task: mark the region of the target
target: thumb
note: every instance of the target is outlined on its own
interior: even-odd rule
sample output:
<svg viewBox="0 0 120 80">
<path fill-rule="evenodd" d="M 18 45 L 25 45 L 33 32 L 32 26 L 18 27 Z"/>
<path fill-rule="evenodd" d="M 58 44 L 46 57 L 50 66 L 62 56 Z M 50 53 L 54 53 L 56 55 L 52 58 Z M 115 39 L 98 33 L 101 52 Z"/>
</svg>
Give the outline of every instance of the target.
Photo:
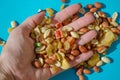
<svg viewBox="0 0 120 80">
<path fill-rule="evenodd" d="M 45 15 L 45 11 L 43 11 L 39 13 L 27 18 L 19 27 L 24 29 L 22 30 L 24 30 L 29 34 L 34 27 L 36 27 L 36 25 L 37 25 L 44 19 Z"/>
</svg>

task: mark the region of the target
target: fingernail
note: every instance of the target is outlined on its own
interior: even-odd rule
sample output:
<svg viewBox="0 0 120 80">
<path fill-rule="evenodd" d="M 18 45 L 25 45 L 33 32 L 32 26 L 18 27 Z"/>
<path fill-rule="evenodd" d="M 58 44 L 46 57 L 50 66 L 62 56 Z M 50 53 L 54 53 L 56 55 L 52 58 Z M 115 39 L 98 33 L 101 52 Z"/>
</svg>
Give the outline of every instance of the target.
<svg viewBox="0 0 120 80">
<path fill-rule="evenodd" d="M 38 13 L 42 12 L 46 12 L 46 10 L 37 9 L 39 10 L 37 11 Z"/>
</svg>

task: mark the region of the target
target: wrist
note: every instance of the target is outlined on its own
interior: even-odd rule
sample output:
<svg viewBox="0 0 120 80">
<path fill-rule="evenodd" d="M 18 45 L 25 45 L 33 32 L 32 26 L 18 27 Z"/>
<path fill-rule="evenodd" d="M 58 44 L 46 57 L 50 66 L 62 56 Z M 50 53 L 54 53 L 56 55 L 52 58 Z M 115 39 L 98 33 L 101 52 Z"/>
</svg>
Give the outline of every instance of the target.
<svg viewBox="0 0 120 80">
<path fill-rule="evenodd" d="M 5 67 L 1 59 L 0 60 L 0 80 L 15 80 L 12 74 L 6 67 L 6 65 Z"/>
</svg>

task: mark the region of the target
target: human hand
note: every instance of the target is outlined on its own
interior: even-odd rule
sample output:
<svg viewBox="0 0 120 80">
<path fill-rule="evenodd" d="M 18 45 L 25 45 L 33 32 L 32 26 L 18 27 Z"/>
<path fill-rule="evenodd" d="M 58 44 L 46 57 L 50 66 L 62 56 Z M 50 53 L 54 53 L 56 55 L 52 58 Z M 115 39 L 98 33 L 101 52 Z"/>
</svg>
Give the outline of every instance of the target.
<svg viewBox="0 0 120 80">
<path fill-rule="evenodd" d="M 7 70 L 9 70 L 8 72 L 12 73 L 15 79 L 16 80 L 48 80 L 51 76 L 55 75 L 51 73 L 50 69 L 46 68 L 43 68 L 37 69 L 32 66 L 31 63 L 34 59 L 35 58 L 34 49 L 34 42 L 30 37 L 29 35 L 32 29 L 44 19 L 45 14 L 44 10 L 43 12 L 40 12 L 40 13 L 28 18 L 28 19 L 24 21 L 21 25 L 12 31 L 5 46 L 4 46 L 1 58 L 3 65 L 3 67 L 5 67 L 7 73 Z M 56 14 L 53 18 L 53 22 L 51 23 L 55 24 L 57 22 L 62 22 L 66 19 L 79 11 L 80 7 L 80 5 L 76 4 L 74 5 L 73 5 Z M 92 14 L 89 14 L 89 15 L 81 19 L 79 19 L 69 24 L 68 25 L 74 28 L 75 31 L 84 26 L 86 26 L 94 21 L 94 18 Z M 93 52 L 92 51 L 88 51 L 88 52 L 77 57 L 74 61 L 70 62 L 71 66 L 72 67 L 79 63 L 88 59 L 92 56 Z M 93 30 L 94 31 L 90 31 L 84 35 L 82 37 L 78 42 L 78 44 L 82 45 L 85 44 L 91 40 L 95 37 L 97 33 Z"/>
</svg>

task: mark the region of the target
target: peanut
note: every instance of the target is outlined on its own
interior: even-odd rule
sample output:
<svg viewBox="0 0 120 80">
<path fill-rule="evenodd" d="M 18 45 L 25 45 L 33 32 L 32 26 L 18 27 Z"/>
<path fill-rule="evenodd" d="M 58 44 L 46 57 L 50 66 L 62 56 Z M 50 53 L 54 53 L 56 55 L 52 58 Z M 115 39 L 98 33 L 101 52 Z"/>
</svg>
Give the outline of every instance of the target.
<svg viewBox="0 0 120 80">
<path fill-rule="evenodd" d="M 67 0 L 61 0 L 61 2 L 66 3 Z"/>
<path fill-rule="evenodd" d="M 50 68 L 49 64 L 45 63 L 43 66 L 43 68 Z"/>
<path fill-rule="evenodd" d="M 83 53 L 87 52 L 88 51 L 86 47 L 80 45 L 79 48 L 80 52 Z"/>
<path fill-rule="evenodd" d="M 103 18 L 106 18 L 106 14 L 103 12 L 98 11 L 98 15 Z"/>
<path fill-rule="evenodd" d="M 102 8 L 102 4 L 98 2 L 95 2 L 94 5 L 96 8 Z"/>
<path fill-rule="evenodd" d="M 89 31 L 88 28 L 82 28 L 78 31 L 85 33 Z"/>
<path fill-rule="evenodd" d="M 100 53 L 102 53 L 106 51 L 108 47 L 106 46 L 101 46 L 97 48 L 97 51 Z"/>
<path fill-rule="evenodd" d="M 111 31 L 117 34 L 120 34 L 120 31 L 116 28 L 111 28 Z"/>
<path fill-rule="evenodd" d="M 36 68 L 40 68 L 41 66 L 40 62 L 38 61 L 40 60 L 34 60 L 33 62 L 33 66 Z"/>
<path fill-rule="evenodd" d="M 85 74 L 90 74 L 92 72 L 88 69 L 84 69 L 83 72 Z"/>
<path fill-rule="evenodd" d="M 73 44 L 71 47 L 72 51 L 73 50 L 77 48 L 77 44 Z"/>
<path fill-rule="evenodd" d="M 74 56 L 70 54 L 68 57 L 71 61 L 75 59 L 75 57 Z"/>
<path fill-rule="evenodd" d="M 110 18 L 108 17 L 107 19 L 109 23 L 112 22 L 112 18 Z"/>
<path fill-rule="evenodd" d="M 48 64 L 54 64 L 56 62 L 53 60 L 48 58 L 44 61 Z"/>
<path fill-rule="evenodd" d="M 102 26 L 103 28 L 107 28 L 109 26 L 108 22 L 104 21 L 103 23 L 102 21 Z"/>
<path fill-rule="evenodd" d="M 90 12 L 95 12 L 99 9 L 95 8 L 92 8 L 91 7 Z"/>
<path fill-rule="evenodd" d="M 93 68 L 94 72 L 99 72 L 100 71 L 99 67 L 95 66 Z"/>
<path fill-rule="evenodd" d="M 120 26 L 118 26 L 117 29 L 120 30 Z"/>
<path fill-rule="evenodd" d="M 85 80 L 83 75 L 80 75 L 79 78 L 79 80 Z"/>
<path fill-rule="evenodd" d="M 79 68 L 76 73 L 77 76 L 80 76 L 82 74 L 83 70 L 83 68 Z"/>
<path fill-rule="evenodd" d="M 86 8 L 90 9 L 94 6 L 92 4 L 88 4 L 86 7 Z"/>
<path fill-rule="evenodd" d="M 77 56 L 81 53 L 77 50 L 72 50 L 71 53 L 73 56 Z"/>
</svg>

